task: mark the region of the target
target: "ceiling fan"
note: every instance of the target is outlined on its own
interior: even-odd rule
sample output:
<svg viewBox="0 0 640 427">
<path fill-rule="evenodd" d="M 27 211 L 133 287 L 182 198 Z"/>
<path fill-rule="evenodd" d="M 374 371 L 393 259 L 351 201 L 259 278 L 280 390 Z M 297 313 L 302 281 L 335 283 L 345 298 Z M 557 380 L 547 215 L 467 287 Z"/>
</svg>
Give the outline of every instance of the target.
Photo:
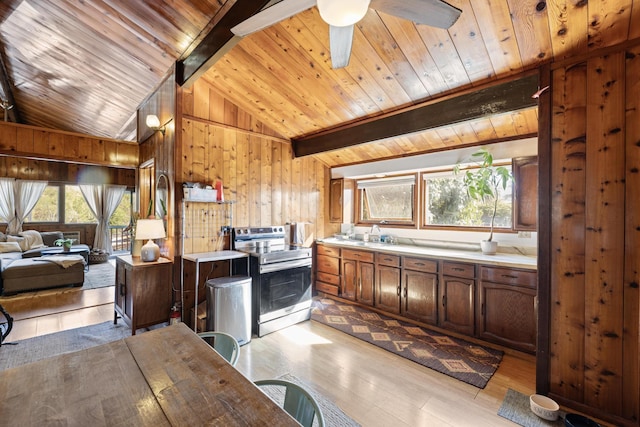
<svg viewBox="0 0 640 427">
<path fill-rule="evenodd" d="M 322 19 L 329 24 L 330 48 L 333 69 L 345 67 L 349 62 L 354 30 L 354 25 L 364 17 L 369 7 L 420 24 L 446 29 L 455 23 L 461 13 L 458 9 L 441 0 L 274 0 L 259 12 L 230 29 L 237 36 L 245 36 L 273 25 L 298 13 L 317 5 Z"/>
</svg>

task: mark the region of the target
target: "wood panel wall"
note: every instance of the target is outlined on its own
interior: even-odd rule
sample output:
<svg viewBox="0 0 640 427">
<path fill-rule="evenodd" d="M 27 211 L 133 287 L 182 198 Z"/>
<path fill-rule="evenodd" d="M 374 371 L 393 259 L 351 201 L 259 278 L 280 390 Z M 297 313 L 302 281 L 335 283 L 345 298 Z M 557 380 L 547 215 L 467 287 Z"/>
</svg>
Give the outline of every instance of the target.
<svg viewBox="0 0 640 427">
<path fill-rule="evenodd" d="M 176 178 L 178 187 L 185 182 L 197 182 L 214 185 L 218 179 L 223 183 L 225 200 L 234 200 L 233 226 L 257 226 L 280 225 L 289 222 L 308 222 L 314 236 L 325 236 L 325 225 L 328 221 L 325 206 L 329 176 L 329 168 L 311 157 L 294 159 L 290 142 L 282 138 L 262 123 L 227 100 L 201 78 L 190 88 L 183 91 L 181 97 L 181 130 Z"/>
<path fill-rule="evenodd" d="M 80 164 L 99 165 L 126 168 L 136 168 L 138 164 L 138 145 L 132 142 L 98 138 L 86 135 L 6 122 L 0 122 L 0 155 L 6 155 L 36 159 L 65 161 Z"/>
<path fill-rule="evenodd" d="M 638 425 L 640 412 L 639 339 L 640 305 L 638 285 L 640 268 L 640 200 L 638 196 L 640 163 L 640 83 L 637 77 L 640 72 L 640 44 L 630 48 L 590 58 L 581 62 L 560 67 L 552 71 L 551 160 L 551 229 L 548 249 L 552 255 L 550 281 L 550 313 L 549 372 L 537 372 L 547 378 L 550 395 L 560 401 L 619 424 Z"/>
<path fill-rule="evenodd" d="M 137 204 L 140 212 L 147 212 L 150 197 L 154 204 L 153 211 L 158 212 L 158 202 L 155 198 L 155 185 L 158 181 L 158 177 L 162 174 L 166 175 L 169 185 L 167 202 L 167 219 L 165 223 L 167 238 L 159 242 L 162 255 L 172 259 L 175 255 L 176 230 L 175 173 L 175 148 L 176 139 L 175 124 L 176 106 L 175 97 L 176 87 L 173 73 L 169 73 L 161 83 L 156 91 L 145 100 L 137 113 L 139 149 L 140 150 L 139 159 L 141 165 L 153 160 L 153 175 L 150 183 L 144 183 L 140 182 L 144 173 L 139 174 L 139 187 Z M 159 119 L 161 124 L 165 129 L 164 133 L 146 127 L 146 118 L 147 114 L 155 114 Z M 142 188 L 143 185 L 154 188 Z"/>
<path fill-rule="evenodd" d="M 295 160 L 290 142 L 223 97 L 210 85 L 201 78 L 188 89 L 178 88 L 176 116 L 178 127 L 175 150 L 176 166 L 177 235 L 178 241 L 182 231 L 182 184 L 186 182 L 198 182 L 214 186 L 219 179 L 223 184 L 224 200 L 233 202 L 233 227 L 281 225 L 290 222 L 305 222 L 311 224 L 307 229 L 315 238 L 325 236 L 334 225 L 329 224 L 327 196 L 329 186 L 330 170 L 322 163 L 310 157 Z M 185 243 L 185 253 L 205 252 L 215 250 L 216 234 L 220 229 L 216 227 L 199 227 L 197 236 Z M 185 263 L 183 276 L 185 292 L 184 299 L 184 321 L 191 323 L 190 311 L 194 305 L 194 286 L 195 270 L 192 263 Z M 229 268 L 227 263 L 215 263 L 211 265 L 204 263 L 201 267 L 198 291 L 200 302 L 205 298 L 204 286 L 206 279 L 228 274 Z M 177 254 L 183 253 L 179 241 L 175 245 Z M 180 273 L 176 272 L 176 288 L 179 288 Z M 186 224 L 185 229 L 193 230 L 192 224 Z M 228 236 L 225 241 L 228 249 L 229 243 Z"/>
<path fill-rule="evenodd" d="M 135 187 L 135 179 L 136 173 L 135 169 L 98 166 L 51 161 L 37 160 L 22 157 L 6 156 L 0 156 L 0 177 L 6 177 L 29 180 L 44 180 L 52 182 L 101 184 L 102 183 L 125 185 L 131 188 Z"/>
</svg>

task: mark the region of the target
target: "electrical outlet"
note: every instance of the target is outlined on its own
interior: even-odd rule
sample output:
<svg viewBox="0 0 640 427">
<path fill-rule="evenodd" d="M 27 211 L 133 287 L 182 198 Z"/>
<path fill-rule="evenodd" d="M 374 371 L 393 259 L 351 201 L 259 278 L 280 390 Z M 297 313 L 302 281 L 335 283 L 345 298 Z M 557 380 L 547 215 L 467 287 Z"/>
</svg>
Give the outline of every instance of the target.
<svg viewBox="0 0 640 427">
<path fill-rule="evenodd" d="M 527 231 L 519 231 L 518 234 L 518 238 L 531 238 L 531 232 Z"/>
</svg>

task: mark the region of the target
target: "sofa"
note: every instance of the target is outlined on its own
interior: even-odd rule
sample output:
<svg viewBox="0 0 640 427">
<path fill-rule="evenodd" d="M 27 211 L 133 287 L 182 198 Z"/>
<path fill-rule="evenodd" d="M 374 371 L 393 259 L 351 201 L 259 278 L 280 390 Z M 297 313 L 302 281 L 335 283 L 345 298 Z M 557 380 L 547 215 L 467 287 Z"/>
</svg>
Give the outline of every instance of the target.
<svg viewBox="0 0 640 427">
<path fill-rule="evenodd" d="M 53 249 L 62 250 L 53 243 L 58 239 L 63 238 L 63 232 L 39 232 L 32 230 L 28 230 L 16 235 L 6 235 L 0 232 L 0 295 L 13 295 L 19 292 L 37 290 L 70 285 L 82 286 L 87 259 L 90 250 L 89 246 L 82 244 L 74 244 L 71 248 L 78 249 L 84 255 L 46 254 L 42 252 L 57 252 Z"/>
</svg>

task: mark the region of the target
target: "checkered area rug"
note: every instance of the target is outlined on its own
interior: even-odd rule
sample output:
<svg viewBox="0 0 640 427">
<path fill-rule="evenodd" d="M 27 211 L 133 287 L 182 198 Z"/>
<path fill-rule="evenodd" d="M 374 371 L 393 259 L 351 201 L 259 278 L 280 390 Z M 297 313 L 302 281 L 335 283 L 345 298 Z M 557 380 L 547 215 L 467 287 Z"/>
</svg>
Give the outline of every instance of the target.
<svg viewBox="0 0 640 427">
<path fill-rule="evenodd" d="M 475 344 L 394 319 L 354 305 L 342 303 L 329 299 L 314 299 L 311 318 L 315 320 L 432 369 L 477 387 L 484 388 L 497 369 L 504 352 Z"/>
</svg>

